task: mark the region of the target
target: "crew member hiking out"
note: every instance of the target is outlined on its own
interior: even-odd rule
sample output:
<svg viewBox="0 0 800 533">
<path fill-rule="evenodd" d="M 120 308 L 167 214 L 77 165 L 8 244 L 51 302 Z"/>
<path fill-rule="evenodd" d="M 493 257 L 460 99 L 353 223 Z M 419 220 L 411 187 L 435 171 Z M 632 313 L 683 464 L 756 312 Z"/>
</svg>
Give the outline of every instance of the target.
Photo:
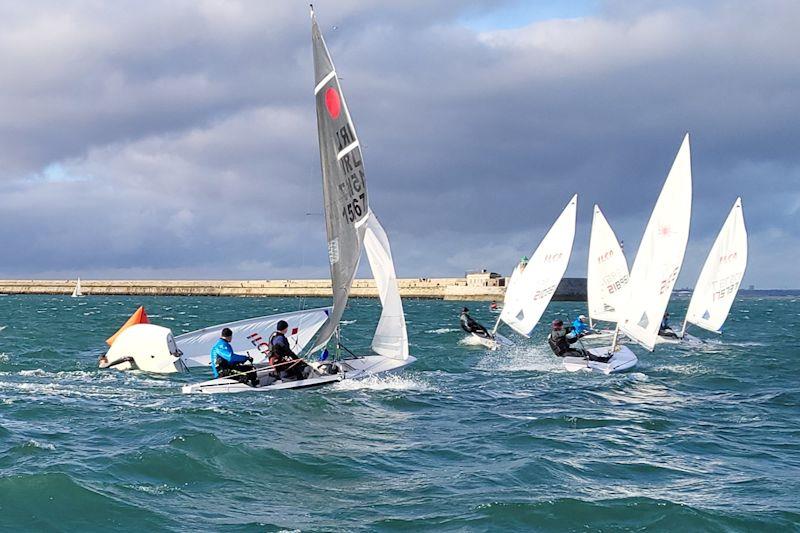
<svg viewBox="0 0 800 533">
<path fill-rule="evenodd" d="M 573 328 L 568 326 L 564 328 L 562 320 L 558 319 L 552 322 L 552 328 L 548 338 L 548 344 L 555 355 L 559 357 L 587 357 L 588 355 L 585 350 L 574 348 L 571 345 L 579 340 L 579 336 L 568 336 L 568 333 L 572 332 Z"/>
<path fill-rule="evenodd" d="M 269 341 L 270 349 L 269 363 L 275 368 L 275 373 L 281 381 L 307 379 L 313 373 L 313 369 L 302 359 L 297 356 L 291 349 L 286 334 L 288 327 L 288 323 L 281 319 L 276 326 L 276 330 L 271 336 Z"/>
<path fill-rule="evenodd" d="M 491 338 L 491 335 L 485 327 L 474 320 L 469 314 L 469 309 L 465 306 L 462 310 L 460 317 L 460 325 L 463 330 L 469 333 L 474 333 L 482 337 Z"/>
<path fill-rule="evenodd" d="M 221 333 L 221 337 L 213 347 L 210 354 L 212 371 L 214 378 L 225 377 L 229 377 L 243 383 L 248 383 L 254 387 L 258 386 L 259 382 L 256 371 L 252 364 L 254 358 L 234 353 L 231 343 L 233 334 L 230 328 L 224 328 Z"/>
</svg>

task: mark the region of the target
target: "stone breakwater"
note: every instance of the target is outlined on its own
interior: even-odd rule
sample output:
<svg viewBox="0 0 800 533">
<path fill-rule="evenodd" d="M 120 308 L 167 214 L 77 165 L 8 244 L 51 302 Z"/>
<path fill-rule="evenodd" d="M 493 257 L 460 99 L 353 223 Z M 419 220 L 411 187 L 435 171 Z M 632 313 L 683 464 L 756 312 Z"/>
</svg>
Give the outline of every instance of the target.
<svg viewBox="0 0 800 533">
<path fill-rule="evenodd" d="M 129 295 L 220 296 L 263 297 L 267 296 L 284 297 L 331 297 L 331 280 L 81 280 L 82 294 L 87 295 Z M 424 298 L 454 300 L 502 300 L 505 292 L 505 278 L 501 285 L 482 286 L 472 283 L 466 278 L 431 278 L 397 279 L 401 295 L 405 298 Z M 11 294 L 71 294 L 77 280 L 0 280 L 0 293 Z M 578 278 L 565 278 L 556 292 L 555 300 L 585 300 L 585 280 Z M 355 279 L 351 293 L 352 297 L 378 297 L 374 280 Z"/>
</svg>

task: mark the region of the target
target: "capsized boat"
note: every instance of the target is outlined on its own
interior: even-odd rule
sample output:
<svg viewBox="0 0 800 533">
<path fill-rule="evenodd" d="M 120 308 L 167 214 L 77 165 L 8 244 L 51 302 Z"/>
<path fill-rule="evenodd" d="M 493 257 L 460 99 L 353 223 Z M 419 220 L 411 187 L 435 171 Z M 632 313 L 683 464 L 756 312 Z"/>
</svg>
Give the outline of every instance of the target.
<svg viewBox="0 0 800 533">
<path fill-rule="evenodd" d="M 501 321 L 521 335 L 528 337 L 538 322 L 552 298 L 568 266 L 575 234 L 577 205 L 577 195 L 574 195 L 562 211 L 527 262 L 518 264 L 513 272 L 505 294 L 503 308 L 491 334 L 498 339 L 487 347 L 495 349 L 509 341 L 497 333 Z"/>
<path fill-rule="evenodd" d="M 345 379 L 361 378 L 398 370 L 416 361 L 410 354 L 403 307 L 398 288 L 388 237 L 369 205 L 363 160 L 359 140 L 330 55 L 318 26 L 312 7 L 311 11 L 318 138 L 322 170 L 324 205 L 333 296 L 333 307 L 306 356 L 322 351 L 335 336 L 334 360 L 309 362 L 314 371 L 308 379 L 285 381 L 277 379 L 273 368 L 268 365 L 257 365 L 258 386 L 254 387 L 227 377 L 184 386 L 183 393 L 227 393 L 309 387 L 328 384 Z M 363 249 L 365 251 L 378 289 L 382 310 L 371 345 L 372 353 L 358 356 L 342 345 L 338 331 Z"/>
<path fill-rule="evenodd" d="M 690 146 L 688 133 L 684 139 L 673 163 L 645 230 L 631 270 L 626 300 L 618 315 L 617 330 L 650 351 L 654 349 L 657 341 L 660 323 L 682 265 L 688 241 L 691 213 L 692 185 Z M 626 346 L 618 344 L 616 337 L 610 346 L 589 349 L 595 357 L 610 357 L 607 362 L 568 358 L 564 359 L 565 369 L 572 371 L 585 369 L 606 374 L 627 370 L 634 367 L 638 361 L 636 355 Z"/>
<path fill-rule="evenodd" d="M 677 343 L 693 346 L 702 344 L 702 340 L 686 332 L 689 323 L 711 332 L 720 333 L 723 325 L 727 318 L 738 291 L 746 269 L 748 254 L 747 232 L 745 226 L 741 198 L 737 198 L 708 255 L 700 274 L 691 298 L 681 332 L 676 334 L 674 340 L 662 337 L 658 341 Z"/>
<path fill-rule="evenodd" d="M 101 360 L 100 367 L 121 370 L 137 370 L 153 373 L 167 373 L 186 372 L 193 368 L 210 368 L 210 351 L 218 339 L 223 328 L 230 328 L 233 333 L 232 348 L 238 353 L 252 356 L 255 363 L 265 363 L 268 356 L 267 338 L 276 328 L 278 321 L 283 320 L 289 324 L 287 339 L 294 350 L 300 351 L 310 342 L 328 317 L 331 308 L 318 308 L 251 318 L 212 326 L 175 336 L 169 328 L 150 323 L 144 307 L 140 307 L 116 333 L 105 342 L 111 347 Z"/>
</svg>

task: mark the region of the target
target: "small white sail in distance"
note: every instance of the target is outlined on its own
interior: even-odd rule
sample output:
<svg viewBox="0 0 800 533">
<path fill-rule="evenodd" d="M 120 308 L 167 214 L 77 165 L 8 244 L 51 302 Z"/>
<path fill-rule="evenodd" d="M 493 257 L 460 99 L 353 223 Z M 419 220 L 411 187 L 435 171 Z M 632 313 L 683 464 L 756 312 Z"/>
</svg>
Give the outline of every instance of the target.
<svg viewBox="0 0 800 533">
<path fill-rule="evenodd" d="M 71 295 L 71 297 L 79 297 L 83 296 L 82 292 L 81 283 L 80 277 L 78 277 L 76 284 Z"/>
<path fill-rule="evenodd" d="M 503 309 L 499 318 L 517 332 L 527 337 L 538 322 L 556 290 L 568 265 L 574 239 L 576 222 L 577 193 L 571 199 L 532 255 L 526 267 L 517 276 L 512 276 L 513 282 L 509 284 L 505 295 Z"/>
<path fill-rule="evenodd" d="M 709 331 L 720 333 L 738 291 L 746 269 L 748 250 L 747 234 L 744 219 L 741 198 L 737 198 L 709 253 L 698 279 L 688 308 L 683 330 L 689 322 Z"/>
<path fill-rule="evenodd" d="M 590 320 L 601 320 L 611 322 L 617 322 L 619 312 L 624 304 L 627 297 L 627 288 L 629 281 L 629 272 L 627 262 L 617 237 L 599 207 L 595 204 L 590 238 L 587 271 L 587 305 Z"/>
<path fill-rule="evenodd" d="M 688 132 L 676 156 L 647 225 L 631 270 L 627 301 L 619 318 L 619 330 L 650 351 L 654 350 L 661 321 L 682 265 L 688 240 L 691 214 L 692 185 L 690 145 Z"/>
</svg>

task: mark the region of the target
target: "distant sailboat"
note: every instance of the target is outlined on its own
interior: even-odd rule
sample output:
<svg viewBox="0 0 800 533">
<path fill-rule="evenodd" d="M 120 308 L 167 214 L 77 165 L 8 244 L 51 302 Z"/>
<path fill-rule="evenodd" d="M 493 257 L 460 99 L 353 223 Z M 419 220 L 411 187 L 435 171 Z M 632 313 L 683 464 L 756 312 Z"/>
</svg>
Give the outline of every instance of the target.
<svg viewBox="0 0 800 533">
<path fill-rule="evenodd" d="M 81 285 L 81 281 L 79 277 L 71 295 L 71 297 L 75 298 L 76 297 L 80 297 L 84 296 L 82 292 Z"/>
</svg>

